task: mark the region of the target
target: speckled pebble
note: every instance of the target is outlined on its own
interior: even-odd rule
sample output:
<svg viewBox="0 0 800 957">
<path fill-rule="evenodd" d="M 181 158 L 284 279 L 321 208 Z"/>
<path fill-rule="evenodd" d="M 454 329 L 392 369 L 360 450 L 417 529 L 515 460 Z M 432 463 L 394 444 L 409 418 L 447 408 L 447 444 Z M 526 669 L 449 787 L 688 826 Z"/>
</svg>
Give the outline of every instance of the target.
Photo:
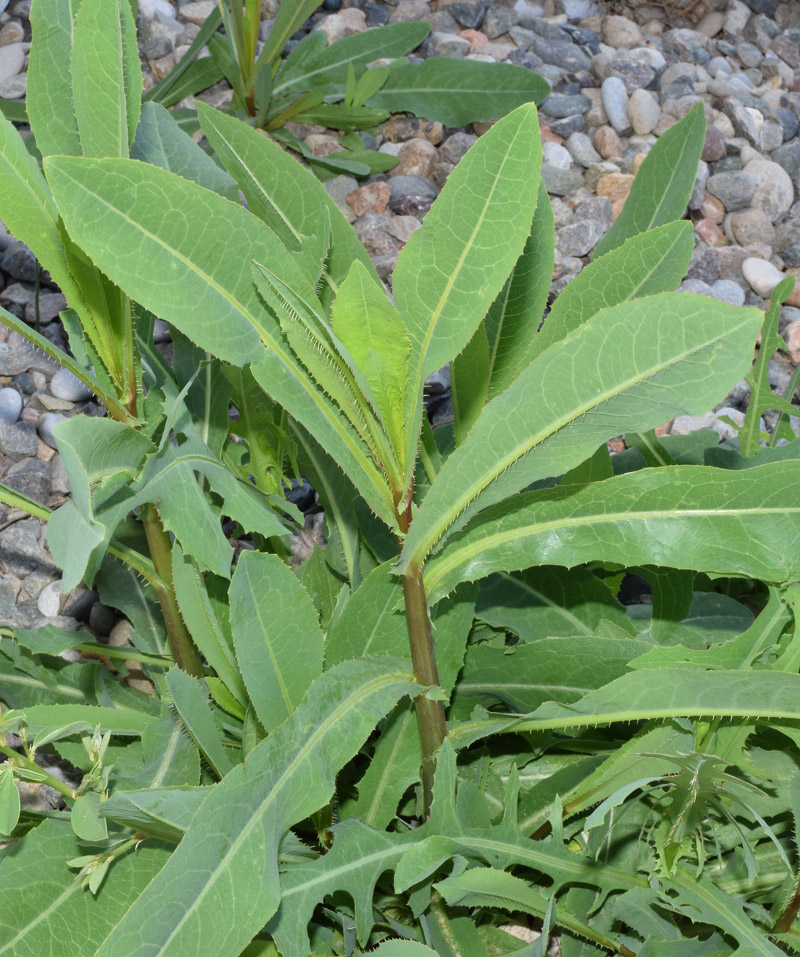
<svg viewBox="0 0 800 957">
<path fill-rule="evenodd" d="M 10 388 L 0 389 L 0 420 L 7 423 L 12 424 L 18 421 L 22 408 L 23 403 L 21 395 L 16 389 Z"/>
</svg>

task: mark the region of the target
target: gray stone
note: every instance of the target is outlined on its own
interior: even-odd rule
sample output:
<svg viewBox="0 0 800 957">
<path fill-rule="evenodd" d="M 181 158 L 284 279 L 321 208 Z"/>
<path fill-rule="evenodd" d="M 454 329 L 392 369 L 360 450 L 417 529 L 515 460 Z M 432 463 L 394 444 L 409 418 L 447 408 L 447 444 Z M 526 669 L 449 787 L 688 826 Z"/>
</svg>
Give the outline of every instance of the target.
<svg viewBox="0 0 800 957">
<path fill-rule="evenodd" d="M 35 430 L 29 423 L 19 421 L 12 424 L 0 422 L 0 453 L 6 456 L 13 461 L 18 461 L 26 457 L 35 456 L 38 450 L 38 443 Z"/>
<path fill-rule="evenodd" d="M 440 159 L 446 162 L 456 164 L 477 141 L 477 136 L 460 131 L 450 135 L 440 147 L 438 151 Z"/>
<path fill-rule="evenodd" d="M 656 127 L 660 118 L 661 112 L 658 102 L 654 95 L 645 89 L 636 89 L 631 95 L 628 106 L 628 117 L 635 133 L 639 135 L 650 134 Z"/>
<path fill-rule="evenodd" d="M 788 107 L 778 107 L 771 116 L 779 122 L 782 128 L 785 142 L 793 138 L 797 132 L 800 124 L 796 115 Z"/>
<path fill-rule="evenodd" d="M 39 434 L 42 440 L 51 448 L 57 448 L 56 441 L 53 433 L 53 429 L 62 422 L 68 421 L 66 417 L 58 413 L 46 412 L 39 417 L 37 425 Z"/>
<path fill-rule="evenodd" d="M 569 169 L 572 165 L 572 158 L 570 152 L 564 147 L 558 144 L 551 142 L 545 142 L 542 147 L 542 154 L 543 162 L 551 166 L 564 170 Z"/>
<path fill-rule="evenodd" d="M 745 292 L 736 282 L 721 279 L 714 282 L 711 287 L 711 295 L 717 300 L 737 306 L 743 306 L 745 299 Z"/>
<path fill-rule="evenodd" d="M 745 0 L 745 2 L 752 11 L 759 14 L 765 14 L 767 17 L 774 18 L 778 6 L 779 0 Z"/>
<path fill-rule="evenodd" d="M 28 458 L 20 461 L 10 468 L 3 477 L 3 482 L 11 488 L 24 495 L 43 504 L 47 504 L 51 491 L 51 467 L 49 462 L 36 458 Z"/>
<path fill-rule="evenodd" d="M 470 41 L 457 35 L 437 32 L 430 35 L 437 55 L 442 57 L 463 58 L 469 52 L 471 44 Z"/>
<path fill-rule="evenodd" d="M 780 252 L 787 268 L 795 268 L 800 266 L 800 241 L 796 241 Z"/>
<path fill-rule="evenodd" d="M 777 163 L 764 159 L 755 159 L 746 164 L 743 171 L 744 175 L 752 176 L 756 183 L 756 188 L 751 201 L 751 205 L 764 211 L 773 223 L 779 220 L 790 208 L 794 199 L 794 190 L 792 181 L 788 173 Z"/>
<path fill-rule="evenodd" d="M 570 222 L 577 222 L 585 220 L 591 220 L 600 223 L 606 230 L 611 227 L 612 217 L 612 204 L 609 198 L 604 196 L 591 196 L 577 207 L 572 214 Z"/>
<path fill-rule="evenodd" d="M 579 165 L 587 168 L 597 163 L 601 162 L 601 158 L 595 149 L 590 138 L 586 134 L 579 132 L 575 132 L 566 140 L 566 147 L 575 162 Z"/>
<path fill-rule="evenodd" d="M 2 388 L 0 391 L 0 421 L 10 424 L 16 423 L 22 410 L 22 398 L 19 392 L 13 388 Z"/>
<path fill-rule="evenodd" d="M 155 344 L 160 344 L 168 342 L 171 342 L 171 336 L 168 325 L 164 319 L 156 318 L 154 322 L 153 340 Z"/>
<path fill-rule="evenodd" d="M 772 247 L 775 241 L 775 231 L 771 220 L 763 210 L 758 208 L 749 208 L 731 214 L 730 221 L 730 229 L 733 237 L 739 245 L 745 247 L 760 242 L 765 243 Z"/>
<path fill-rule="evenodd" d="M 0 563 L 19 577 L 23 578 L 36 568 L 45 563 L 45 555 L 40 542 L 42 535 L 42 524 L 38 519 L 28 518 L 14 523 L 0 532 Z"/>
<path fill-rule="evenodd" d="M 725 17 L 723 23 L 723 31 L 733 37 L 741 36 L 751 16 L 751 11 L 742 0 L 729 0 L 726 10 Z"/>
<path fill-rule="evenodd" d="M 488 4 L 485 0 L 462 0 L 448 5 L 446 9 L 448 13 L 454 17 L 461 27 L 469 29 L 478 29 L 482 24 Z"/>
<path fill-rule="evenodd" d="M 488 8 L 484 17 L 482 27 L 482 31 L 490 40 L 501 36 L 507 34 L 510 29 L 517 24 L 517 16 L 511 9 L 498 3 L 491 3 Z"/>
<path fill-rule="evenodd" d="M 90 399 L 93 394 L 89 388 L 67 369 L 61 368 L 53 377 L 50 384 L 50 391 L 54 397 L 72 402 L 78 402 Z"/>
<path fill-rule="evenodd" d="M 387 180 L 391 188 L 390 209 L 392 202 L 404 195 L 411 194 L 435 198 L 440 192 L 432 181 L 419 175 L 398 175 Z"/>
<path fill-rule="evenodd" d="M 631 128 L 628 116 L 628 95 L 625 85 L 622 80 L 615 76 L 610 76 L 603 81 L 601 89 L 602 104 L 610 123 L 617 133 L 625 135 L 630 132 Z"/>
<path fill-rule="evenodd" d="M 771 153 L 784 143 L 784 134 L 782 125 L 776 119 L 766 119 L 761 127 L 760 148 L 763 153 Z"/>
<path fill-rule="evenodd" d="M 19 241 L 7 247 L 0 259 L 0 268 L 16 279 L 35 283 L 36 275 L 36 260 L 29 248 Z"/>
<path fill-rule="evenodd" d="M 550 117 L 559 118 L 571 117 L 576 114 L 584 114 L 591 109 L 592 101 L 588 96 L 579 93 L 571 95 L 555 93 L 550 93 L 540 105 L 539 111 Z"/>
<path fill-rule="evenodd" d="M 58 317 L 61 311 L 67 308 L 66 298 L 60 293 L 44 292 L 39 295 L 38 306 L 38 320 L 41 325 L 49 323 Z M 25 307 L 25 318 L 30 324 L 35 325 L 37 318 L 37 304 L 35 299 Z"/>
<path fill-rule="evenodd" d="M 595 220 L 583 220 L 564 227 L 558 231 L 557 240 L 558 252 L 563 256 L 574 256 L 579 257 L 587 255 L 596 245 L 605 233 L 607 229 L 599 222 Z"/>
<path fill-rule="evenodd" d="M 738 44 L 736 48 L 736 54 L 745 68 L 758 67 L 764 58 L 763 53 L 753 44 L 744 41 Z"/>
<path fill-rule="evenodd" d="M 737 135 L 743 137 L 756 148 L 760 148 L 760 128 L 764 118 L 757 111 L 753 111 L 741 104 L 738 100 L 730 98 L 724 101 L 723 111 L 731 121 Z"/>
<path fill-rule="evenodd" d="M 788 174 L 796 190 L 800 193 L 800 143 L 796 140 L 789 143 L 785 143 L 771 153 L 771 160 L 779 164 Z"/>
<path fill-rule="evenodd" d="M 605 77 L 616 77 L 623 82 L 628 93 L 633 93 L 635 89 L 651 87 L 657 75 L 658 71 L 653 58 L 650 54 L 658 51 L 647 51 L 643 49 L 624 51 L 612 57 L 604 65 L 603 72 Z"/>
<path fill-rule="evenodd" d="M 754 175 L 742 171 L 716 173 L 708 178 L 707 190 L 722 202 L 727 211 L 735 211 L 749 206 L 755 193 L 758 182 Z"/>
<path fill-rule="evenodd" d="M 19 580 L 10 576 L 8 577 L 0 577 L 0 625 L 5 625 L 9 624 L 15 606 L 17 594 L 19 590 Z"/>
<path fill-rule="evenodd" d="M 561 169 L 543 163 L 541 170 L 541 175 L 548 193 L 555 196 L 564 196 L 583 186 L 583 175 L 576 169 Z"/>
<path fill-rule="evenodd" d="M 588 71 L 591 67 L 591 60 L 579 47 L 568 40 L 554 40 L 536 39 L 531 46 L 532 51 L 545 63 L 554 65 L 563 70 L 567 70 L 571 72 Z"/>
<path fill-rule="evenodd" d="M 532 31 L 518 25 L 512 27 L 509 31 L 509 35 L 514 41 L 520 49 L 526 51 L 530 49 L 536 38 L 536 34 Z"/>
<path fill-rule="evenodd" d="M 679 291 L 684 292 L 688 292 L 703 295 L 711 295 L 711 287 L 705 282 L 699 279 L 686 278 L 679 286 Z"/>
<path fill-rule="evenodd" d="M 556 119 L 548 123 L 551 131 L 567 140 L 574 133 L 583 131 L 586 124 L 583 115 L 578 114 L 560 119 Z"/>
<path fill-rule="evenodd" d="M 694 210 L 699 209 L 706 196 L 706 189 L 709 176 L 709 169 L 708 164 L 701 160 L 698 165 L 698 168 L 689 202 L 689 208 Z"/>
<path fill-rule="evenodd" d="M 114 610 L 98 601 L 91 606 L 89 617 L 89 627 L 94 634 L 100 637 L 107 637 L 116 624 L 118 616 Z"/>
<path fill-rule="evenodd" d="M 21 43 L 12 43 L 4 46 L 0 47 L 0 80 L 6 80 L 21 73 L 24 67 L 25 55 L 24 45 Z"/>
</svg>

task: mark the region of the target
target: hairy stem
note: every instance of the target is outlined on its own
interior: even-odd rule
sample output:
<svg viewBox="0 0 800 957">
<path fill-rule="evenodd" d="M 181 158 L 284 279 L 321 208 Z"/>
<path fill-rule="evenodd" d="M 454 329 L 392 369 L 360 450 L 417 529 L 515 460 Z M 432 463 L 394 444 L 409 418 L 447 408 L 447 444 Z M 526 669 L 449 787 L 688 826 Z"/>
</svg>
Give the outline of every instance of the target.
<svg viewBox="0 0 800 957">
<path fill-rule="evenodd" d="M 155 586 L 157 595 L 162 611 L 172 653 L 177 665 L 189 674 L 198 677 L 202 675 L 202 666 L 199 654 L 190 636 L 179 610 L 173 586 L 172 567 L 172 545 L 154 505 L 146 505 L 142 512 L 143 524 L 154 567 L 161 583 Z"/>
<path fill-rule="evenodd" d="M 794 892 L 789 902 L 775 923 L 773 929 L 773 933 L 777 934 L 789 932 L 800 910 L 800 879 L 797 880 Z"/>
<path fill-rule="evenodd" d="M 403 575 L 403 587 L 406 617 L 415 680 L 421 685 L 428 687 L 438 685 L 439 681 L 425 591 L 421 568 L 410 566 Z M 430 816 L 435 765 L 435 754 L 447 734 L 446 720 L 442 701 L 429 700 L 424 693 L 416 698 L 415 703 L 422 757 L 421 775 L 423 794 L 423 812 L 426 819 Z M 410 505 L 401 517 L 401 531 L 407 532 L 411 519 Z"/>
</svg>

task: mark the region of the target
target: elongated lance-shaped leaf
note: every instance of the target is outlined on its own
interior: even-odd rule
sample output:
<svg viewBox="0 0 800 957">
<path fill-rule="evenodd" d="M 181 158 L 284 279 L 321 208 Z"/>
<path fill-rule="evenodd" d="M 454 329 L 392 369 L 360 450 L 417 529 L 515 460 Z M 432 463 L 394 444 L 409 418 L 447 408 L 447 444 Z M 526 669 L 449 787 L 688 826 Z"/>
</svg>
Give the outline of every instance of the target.
<svg viewBox="0 0 800 957">
<path fill-rule="evenodd" d="M 350 661 L 316 679 L 305 700 L 289 719 L 248 754 L 246 764 L 235 768 L 204 801 L 174 855 L 99 950 L 98 957 L 146 952 L 181 956 L 193 952 L 238 953 L 275 912 L 280 901 L 278 850 L 280 839 L 291 826 L 326 804 L 333 792 L 336 772 L 354 755 L 377 722 L 401 696 L 419 691 L 408 671 L 389 659 L 380 662 Z"/>
<path fill-rule="evenodd" d="M 264 64 L 272 64 L 280 54 L 284 46 L 289 39 L 321 4 L 323 0 L 301 0 L 295 4 L 281 4 L 278 9 L 276 17 L 268 38 L 257 60 L 251 75 L 252 82 L 255 83 L 255 76 Z"/>
<path fill-rule="evenodd" d="M 367 102 L 367 106 L 383 108 L 390 112 L 406 111 L 441 122 L 448 126 L 461 126 L 471 122 L 496 120 L 526 103 L 542 101 L 549 92 L 549 86 L 541 77 L 523 67 L 509 64 L 491 64 L 433 56 L 420 64 L 413 64 L 401 58 L 391 65 L 388 79 L 380 91 Z"/>
<path fill-rule="evenodd" d="M 427 215 L 423 227 L 412 236 L 401 253 L 393 278 L 394 299 L 406 324 L 411 345 L 405 425 L 406 430 L 405 467 L 408 478 L 412 472 L 416 456 L 424 378 L 447 363 L 465 347 L 521 253 L 530 230 L 537 199 L 536 184 L 541 161 L 541 150 L 535 106 L 523 106 L 496 124 L 472 148 L 449 177 L 444 189 Z"/>
<path fill-rule="evenodd" d="M 540 182 L 538 199 L 530 234 L 507 282 L 486 316 L 485 325 L 489 345 L 489 398 L 503 392 L 535 356 L 534 346 L 549 294 L 554 258 L 554 223 L 552 209 L 544 184 Z"/>
<path fill-rule="evenodd" d="M 118 790 L 100 806 L 101 815 L 149 836 L 175 844 L 180 842 L 196 810 L 212 790 L 210 786 L 178 787 L 145 788 L 129 792 Z"/>
<path fill-rule="evenodd" d="M 340 286 L 332 308 L 333 330 L 363 374 L 374 396 L 384 423 L 396 449 L 402 449 L 403 431 L 403 402 L 406 388 L 409 348 L 408 337 L 402 319 L 381 288 L 357 260 Z"/>
<path fill-rule="evenodd" d="M 312 682 L 322 672 L 323 640 L 316 610 L 306 590 L 284 562 L 275 555 L 256 552 L 242 553 L 236 568 L 230 588 L 231 623 L 236 654 L 251 701 L 262 724 L 268 732 L 272 731 L 291 715 L 300 703 Z"/>
<path fill-rule="evenodd" d="M 85 156 L 112 156 L 127 157 L 134 137 L 139 118 L 143 85 L 134 20 L 129 0 L 82 0 L 75 21 L 71 68 L 75 113 L 82 150 Z"/>
<path fill-rule="evenodd" d="M 86 704 L 56 704 L 52 705 L 36 705 L 3 712 L 3 722 L 10 721 L 21 715 L 31 733 L 55 731 L 72 724 L 86 723 L 103 731 L 109 731 L 115 735 L 138 736 L 149 726 L 158 723 L 159 717 L 140 711 L 129 710 L 125 708 L 95 706 Z"/>
<path fill-rule="evenodd" d="M 187 731 L 216 774 L 221 778 L 231 769 L 232 764 L 220 738 L 220 732 L 215 721 L 213 712 L 208 702 L 207 689 L 203 681 L 188 674 L 176 666 L 167 673 L 166 682 L 175 707 Z"/>
<path fill-rule="evenodd" d="M 253 276 L 263 299 L 278 316 L 284 335 L 295 354 L 325 394 L 331 398 L 348 419 L 376 461 L 392 477 L 395 488 L 399 484 L 398 469 L 393 463 L 394 455 L 386 433 L 386 427 L 380 419 L 380 406 L 365 375 L 330 327 L 311 288 L 304 289 L 301 276 L 295 277 L 294 288 L 267 267 L 253 262 Z"/>
<path fill-rule="evenodd" d="M 693 294 L 662 294 L 604 309 L 566 338 L 550 347 L 521 374 L 507 391 L 488 404 L 465 442 L 445 462 L 416 515 L 403 549 L 402 567 L 418 566 L 452 525 L 462 526 L 475 512 L 502 499 L 537 480 L 563 473 L 588 457 L 604 440 L 629 431 L 645 431 L 684 411 L 694 415 L 709 407 L 745 374 L 762 314 L 755 310 L 730 307 Z"/>
<path fill-rule="evenodd" d="M 238 191 L 236 182 L 185 132 L 173 118 L 171 113 L 158 103 L 148 102 L 142 105 L 140 121 L 130 151 L 131 157 L 160 167 L 182 176 L 233 201 L 238 202 Z"/>
<path fill-rule="evenodd" d="M 252 362 L 254 374 L 267 391 L 326 445 L 382 519 L 390 525 L 395 521 L 389 490 L 354 432 L 331 404 L 323 401 L 318 389 L 286 345 L 276 319 L 265 309 L 250 276 L 250 261 L 255 258 L 293 271 L 297 268 L 276 236 L 247 210 L 180 177 L 132 160 L 70 158 L 60 157 L 46 160 L 71 234 L 109 276 L 153 313 L 162 316 L 213 355 L 239 366 Z M 142 270 L 141 262 L 153 263 L 153 269 Z M 265 354 L 261 342 L 271 351 Z"/>
<path fill-rule="evenodd" d="M 65 861 L 87 853 L 85 845 L 81 846 L 67 821 L 45 820 L 31 831 L 15 848 L 14 854 L 5 857 L 0 868 L 0 892 L 5 903 L 0 914 L 0 953 L 5 957 L 31 957 L 51 953 L 67 926 L 80 940 L 80 953 L 92 953 L 123 916 L 131 899 L 140 894 L 168 859 L 171 848 L 158 841 L 146 841 L 135 851 L 130 849 L 112 863 L 104 882 L 101 895 L 95 896 L 87 890 L 77 872 L 68 868 Z"/>
<path fill-rule="evenodd" d="M 303 236 L 316 234 L 324 209 L 329 213 L 331 229 L 331 244 L 327 264 L 326 275 L 335 286 L 341 282 L 355 259 L 362 263 L 370 274 L 375 276 L 374 266 L 352 228 L 318 179 L 278 145 L 239 120 L 198 102 L 198 113 L 203 130 L 217 155 L 241 188 L 251 211 L 271 227 L 290 250 L 295 251 L 301 247 Z"/>
<path fill-rule="evenodd" d="M 74 40 L 74 23 L 82 0 L 68 0 L 53 6 L 37 2 L 31 5 L 30 19 L 33 35 L 27 74 L 27 114 L 37 147 L 43 156 L 54 154 L 79 156 L 82 152 L 75 113 L 70 69 Z"/>
<path fill-rule="evenodd" d="M 482 411 L 488 396 L 490 368 L 489 345 L 485 326 L 482 322 L 478 327 L 470 341 L 462 352 L 450 364 L 451 392 L 454 420 L 454 438 L 456 445 L 461 443 Z"/>
<path fill-rule="evenodd" d="M 419 45 L 430 32 L 430 25 L 420 22 L 391 23 L 372 34 L 368 32 L 345 37 L 327 46 L 304 61 L 302 70 L 282 73 L 278 76 L 273 89 L 273 97 L 285 96 L 292 90 L 294 95 L 301 91 L 328 84 L 344 85 L 351 67 L 359 76 L 370 61 L 386 58 L 396 59 L 404 56 Z M 371 69 L 366 75 L 373 74 Z"/>
<path fill-rule="evenodd" d="M 693 231 L 690 223 L 679 220 L 627 239 L 622 245 L 589 264 L 566 286 L 553 305 L 540 332 L 531 339 L 528 354 L 532 360 L 556 341 L 560 341 L 603 308 L 654 294 L 674 291 L 686 273 L 693 248 Z"/>
<path fill-rule="evenodd" d="M 179 546 L 175 542 L 172 552 L 172 569 L 173 585 L 180 612 L 195 645 L 240 705 L 246 706 L 248 698 L 234 653 L 214 612 L 201 575 L 194 563 L 183 555 Z"/>
<path fill-rule="evenodd" d="M 691 195 L 705 138 L 706 124 L 703 104 L 697 103 L 682 120 L 664 133 L 649 153 L 636 175 L 630 194 L 622 211 L 595 249 L 594 258 L 602 256 L 623 243 L 626 239 L 682 217 Z"/>
<path fill-rule="evenodd" d="M 689 569 L 705 568 L 710 574 L 750 577 L 777 583 L 800 578 L 800 556 L 791 544 L 800 532 L 800 482 L 795 462 L 776 462 L 737 472 L 702 466 L 682 466 L 643 470 L 585 486 L 569 486 L 518 495 L 486 511 L 450 541 L 425 569 L 430 601 L 448 592 L 458 581 L 478 579 L 494 571 L 520 569 L 540 564 L 575 565 L 594 560 L 617 562 L 627 567 L 646 564 Z"/>
</svg>

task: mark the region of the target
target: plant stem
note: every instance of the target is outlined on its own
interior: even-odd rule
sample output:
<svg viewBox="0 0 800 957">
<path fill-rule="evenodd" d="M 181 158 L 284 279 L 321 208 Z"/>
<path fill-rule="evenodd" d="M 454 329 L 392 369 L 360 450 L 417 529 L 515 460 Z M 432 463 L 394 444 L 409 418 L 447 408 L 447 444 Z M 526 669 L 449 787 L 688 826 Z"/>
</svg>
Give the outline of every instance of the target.
<svg viewBox="0 0 800 957">
<path fill-rule="evenodd" d="M 421 567 L 409 566 L 403 576 L 403 587 L 407 625 L 409 637 L 414 675 L 418 684 L 428 687 L 439 685 L 439 680 L 426 597 Z M 443 702 L 429 700 L 424 692 L 415 699 L 415 703 L 422 757 L 421 775 L 423 794 L 423 814 L 426 819 L 430 816 L 432 800 L 436 752 L 447 735 L 447 730 Z M 411 519 L 410 505 L 401 517 L 401 531 L 407 532 Z"/>
<path fill-rule="evenodd" d="M 156 508 L 152 505 L 145 505 L 142 511 L 142 519 L 155 571 L 162 583 L 155 586 L 165 623 L 172 653 L 177 665 L 189 674 L 198 677 L 202 675 L 202 666 L 199 654 L 190 636 L 179 610 L 173 586 L 172 565 L 172 546 L 168 535 L 164 529 Z"/>
<path fill-rule="evenodd" d="M 35 761 L 28 758 L 3 743 L 0 746 L 0 753 L 6 755 L 11 765 L 28 769 L 45 778 L 39 783 L 44 783 L 56 790 L 71 801 L 76 799 L 75 791 L 68 785 L 54 777 L 37 765 Z"/>
<path fill-rule="evenodd" d="M 782 933 L 788 933 L 791 929 L 797 915 L 800 910 L 800 880 L 797 881 L 793 895 L 786 907 L 776 921 L 773 928 L 773 933 L 777 934 Z"/>
</svg>

